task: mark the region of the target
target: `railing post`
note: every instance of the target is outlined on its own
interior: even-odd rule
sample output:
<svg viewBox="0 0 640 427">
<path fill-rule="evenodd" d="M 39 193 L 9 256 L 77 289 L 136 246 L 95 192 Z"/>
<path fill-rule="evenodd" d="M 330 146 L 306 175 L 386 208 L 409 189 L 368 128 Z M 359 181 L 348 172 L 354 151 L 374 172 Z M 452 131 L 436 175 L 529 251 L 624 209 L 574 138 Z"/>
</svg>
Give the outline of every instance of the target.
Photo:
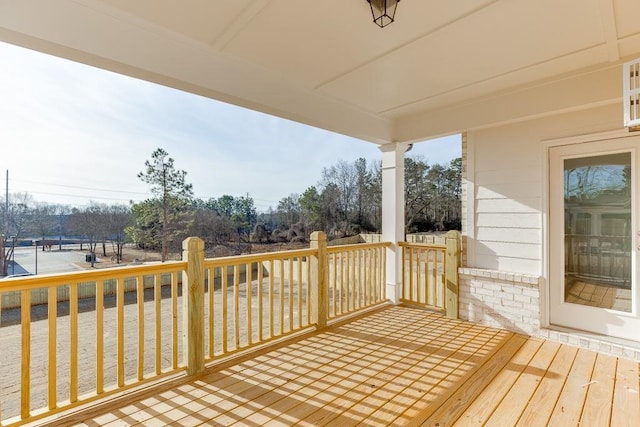
<svg viewBox="0 0 640 427">
<path fill-rule="evenodd" d="M 311 265 L 312 277 L 316 279 L 316 286 L 311 287 L 310 297 L 312 302 L 311 311 L 311 322 L 317 324 L 317 329 L 321 329 L 325 328 L 327 324 L 328 298 L 328 283 L 327 285 L 328 276 L 326 271 L 327 261 L 327 249 L 326 234 L 321 231 L 316 231 L 311 234 L 310 243 L 310 248 L 318 250 L 317 258 L 311 258 Z"/>
<path fill-rule="evenodd" d="M 183 274 L 182 285 L 183 315 L 184 352 L 188 375 L 193 375 L 204 371 L 204 241 L 196 237 L 189 237 L 183 241 L 183 254 L 182 259 L 187 262 L 187 268 Z"/>
<path fill-rule="evenodd" d="M 458 319 L 458 305 L 459 279 L 458 270 L 461 264 L 461 232 L 453 230 L 446 233 L 445 237 L 446 241 L 445 277 L 446 287 L 446 316 L 454 319 Z"/>
</svg>

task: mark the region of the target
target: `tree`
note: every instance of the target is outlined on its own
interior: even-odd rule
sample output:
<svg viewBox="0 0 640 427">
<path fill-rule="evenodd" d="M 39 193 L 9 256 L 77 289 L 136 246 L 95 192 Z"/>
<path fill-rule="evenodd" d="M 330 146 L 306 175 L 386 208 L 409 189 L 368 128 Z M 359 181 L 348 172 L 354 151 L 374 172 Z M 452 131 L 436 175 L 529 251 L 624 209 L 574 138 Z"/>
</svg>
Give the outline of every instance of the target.
<svg viewBox="0 0 640 427">
<path fill-rule="evenodd" d="M 89 205 L 83 208 L 74 208 L 71 215 L 70 226 L 73 231 L 88 242 L 91 255 L 91 265 L 93 268 L 95 261 L 93 255 L 99 242 L 104 239 L 106 227 L 105 220 L 105 205 L 91 201 Z"/>
<path fill-rule="evenodd" d="M 321 196 L 314 185 L 306 189 L 299 199 L 299 203 L 305 225 L 309 230 L 316 230 L 320 225 L 321 204 L 322 202 Z"/>
<path fill-rule="evenodd" d="M 112 243 L 112 246 L 115 245 L 115 250 L 117 263 L 122 262 L 122 252 L 125 241 L 125 231 L 132 221 L 132 215 L 131 208 L 125 205 L 112 205 L 107 208 L 106 215 L 107 213 L 107 228 L 108 236 Z"/>
<path fill-rule="evenodd" d="M 28 226 L 29 216 L 29 207 L 33 204 L 32 197 L 26 193 L 18 193 L 14 194 L 10 194 L 8 200 L 0 199 L 0 226 L 2 231 L 0 233 L 0 275 L 5 276 L 8 274 L 8 270 L 9 262 L 13 254 L 15 246 L 14 243 L 22 237 Z"/>
<path fill-rule="evenodd" d="M 43 203 L 38 203 L 31 211 L 30 229 L 34 236 L 40 237 L 43 242 L 42 250 L 45 251 L 45 246 L 44 242 L 47 237 L 58 231 L 58 219 L 56 216 L 56 206 Z"/>
<path fill-rule="evenodd" d="M 405 182 L 405 226 L 408 231 L 417 231 L 419 227 L 429 223 L 427 210 L 430 203 L 428 190 L 429 186 L 427 175 L 430 168 L 427 163 L 419 157 L 412 158 L 408 157 L 404 160 L 405 170 L 404 178 Z M 414 227 L 415 222 L 418 226 Z"/>
<path fill-rule="evenodd" d="M 243 237 L 248 241 L 249 236 L 253 228 L 257 222 L 258 213 L 255 207 L 253 198 L 248 195 L 237 197 L 229 195 L 223 195 L 217 199 L 213 198 L 209 199 L 205 204 L 206 207 L 216 212 L 222 218 L 228 220 L 235 229 L 237 238 Z"/>
<path fill-rule="evenodd" d="M 186 172 L 182 170 L 175 170 L 174 161 L 165 150 L 158 148 L 151 154 L 151 160 L 145 161 L 146 171 L 138 173 L 138 178 L 151 186 L 151 191 L 159 201 L 160 214 L 161 258 L 163 262 L 167 259 L 169 244 L 170 227 L 175 224 L 180 216 L 180 213 L 186 210 L 189 202 L 193 196 L 192 184 L 186 183 Z"/>
<path fill-rule="evenodd" d="M 278 204 L 277 211 L 281 226 L 282 226 L 286 229 L 290 229 L 293 224 L 300 222 L 301 216 L 300 196 L 295 193 L 281 199 Z"/>
</svg>

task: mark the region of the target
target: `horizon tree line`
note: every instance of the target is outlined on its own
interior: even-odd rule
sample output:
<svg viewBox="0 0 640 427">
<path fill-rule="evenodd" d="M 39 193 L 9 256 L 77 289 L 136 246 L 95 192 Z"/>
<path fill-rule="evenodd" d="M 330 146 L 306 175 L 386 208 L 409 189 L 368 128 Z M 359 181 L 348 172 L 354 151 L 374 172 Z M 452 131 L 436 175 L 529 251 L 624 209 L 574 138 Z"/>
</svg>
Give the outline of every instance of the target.
<svg viewBox="0 0 640 427">
<path fill-rule="evenodd" d="M 299 193 L 293 193 L 281 199 L 275 208 L 259 214 L 250 195 L 212 197 L 206 200 L 194 197 L 193 188 L 187 181 L 187 172 L 176 169 L 174 160 L 160 147 L 153 152 L 138 178 L 149 185 L 153 196 L 143 201 L 126 204 L 108 204 L 91 201 L 86 206 L 73 208 L 67 205 L 36 202 L 28 193 L 10 194 L 8 202 L 0 198 L 0 264 L 0 275 L 6 275 L 15 240 L 33 237 L 50 246 L 61 243 L 63 236 L 79 238 L 94 253 L 100 248 L 106 258 L 108 245 L 118 261 L 122 260 L 122 248 L 125 242 L 135 243 L 140 248 L 161 251 L 163 261 L 172 253 L 180 253 L 182 240 L 191 235 L 201 236 L 207 249 L 223 246 L 230 247 L 232 252 L 243 252 L 251 242 L 277 242 L 306 241 L 311 231 L 324 230 L 330 239 L 352 236 L 364 232 L 376 233 L 381 231 L 381 162 L 368 162 L 363 157 L 351 162 L 339 160 L 336 164 L 323 168 L 320 181 Z M 419 156 L 405 158 L 405 233 L 460 229 L 461 158 L 454 159 L 447 165 L 429 164 Z"/>
</svg>

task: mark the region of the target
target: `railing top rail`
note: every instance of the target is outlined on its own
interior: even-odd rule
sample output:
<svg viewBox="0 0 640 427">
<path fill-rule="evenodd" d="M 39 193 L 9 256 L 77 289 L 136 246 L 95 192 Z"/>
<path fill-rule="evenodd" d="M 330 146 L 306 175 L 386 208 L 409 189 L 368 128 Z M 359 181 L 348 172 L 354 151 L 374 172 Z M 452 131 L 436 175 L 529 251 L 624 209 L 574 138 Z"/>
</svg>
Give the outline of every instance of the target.
<svg viewBox="0 0 640 427">
<path fill-rule="evenodd" d="M 26 289 L 34 289 L 51 286 L 55 286 L 67 284 L 89 282 L 126 277 L 131 277 L 150 274 L 166 273 L 186 269 L 187 263 L 183 261 L 169 261 L 162 263 L 155 263 L 139 265 L 117 267 L 83 271 L 61 273 L 45 274 L 39 275 L 5 279 L 0 281 L 0 292 L 8 292 Z"/>
<path fill-rule="evenodd" d="M 403 247 L 413 247 L 429 249 L 446 249 L 446 244 L 430 244 L 420 243 L 402 242 L 398 242 L 398 246 Z"/>
<path fill-rule="evenodd" d="M 245 264 L 253 262 L 257 262 L 297 257 L 310 256 L 317 254 L 317 249 L 302 249 L 298 250 L 294 250 L 262 253 L 213 258 L 205 259 L 204 263 L 205 267 L 215 267 L 233 264 Z"/>
<path fill-rule="evenodd" d="M 391 246 L 391 242 L 379 242 L 377 243 L 364 243 L 344 245 L 330 246 L 327 247 L 327 252 L 330 253 L 350 251 L 360 250 L 374 248 L 387 247 Z"/>
</svg>

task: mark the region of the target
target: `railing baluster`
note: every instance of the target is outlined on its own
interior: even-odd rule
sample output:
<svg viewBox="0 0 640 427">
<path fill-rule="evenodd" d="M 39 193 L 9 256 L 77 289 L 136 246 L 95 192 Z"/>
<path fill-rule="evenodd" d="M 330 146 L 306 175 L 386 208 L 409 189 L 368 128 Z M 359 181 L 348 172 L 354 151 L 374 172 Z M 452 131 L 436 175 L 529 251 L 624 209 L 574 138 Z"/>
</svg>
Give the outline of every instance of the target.
<svg viewBox="0 0 640 427">
<path fill-rule="evenodd" d="M 227 290 L 228 276 L 228 266 L 224 265 L 221 269 L 220 276 L 221 274 L 221 287 L 222 309 L 222 351 L 225 355 L 228 350 L 228 294 Z"/>
<path fill-rule="evenodd" d="M 258 288 L 257 286 L 258 293 L 257 297 L 258 301 L 258 332 L 259 340 L 262 341 L 264 340 L 263 321 L 263 283 L 264 277 L 263 270 L 263 266 L 262 262 L 257 262 L 258 270 Z"/>
<path fill-rule="evenodd" d="M 155 317 L 155 371 L 156 375 L 160 375 L 162 372 L 162 313 L 161 309 L 162 297 L 162 275 L 156 273 L 154 283 L 154 295 Z"/>
<path fill-rule="evenodd" d="M 432 300 L 431 305 L 438 306 L 439 302 L 441 305 L 441 301 L 438 301 L 437 293 L 438 285 L 437 287 L 438 267 L 438 255 L 442 252 L 435 250 L 431 250 L 432 263 L 431 272 L 431 288 L 432 292 L 431 297 Z"/>
<path fill-rule="evenodd" d="M 288 304 L 289 332 L 293 330 L 293 308 L 294 306 L 293 301 L 294 279 L 293 269 L 294 257 L 288 259 L 289 268 L 288 279 L 289 277 L 288 284 Z"/>
<path fill-rule="evenodd" d="M 347 300 L 348 290 L 346 286 L 347 282 L 345 279 L 345 252 L 338 252 L 339 258 L 340 278 L 339 276 L 340 296 L 340 311 L 339 309 L 341 315 L 347 312 Z"/>
<path fill-rule="evenodd" d="M 179 363 L 178 358 L 178 320 L 178 273 L 174 271 L 172 273 L 171 289 L 172 311 L 172 366 L 174 370 L 178 368 Z"/>
<path fill-rule="evenodd" d="M 311 321 L 311 298 L 312 270 L 312 266 L 311 257 L 309 254 L 307 257 L 307 271 L 306 294 L 306 320 L 305 325 L 310 325 Z"/>
<path fill-rule="evenodd" d="M 269 262 L 269 338 L 274 337 L 274 282 L 275 278 L 274 265 L 274 261 L 272 258 Z"/>
<path fill-rule="evenodd" d="M 116 279 L 117 296 L 116 300 L 117 312 L 117 383 L 118 387 L 123 387 L 125 375 L 124 368 L 124 353 L 125 351 L 124 344 L 124 281 L 121 277 Z"/>
<path fill-rule="evenodd" d="M 21 416 L 23 419 L 30 417 L 30 369 L 31 347 L 31 312 L 30 289 L 24 289 L 20 291 L 21 307 L 21 344 L 22 348 L 21 355 Z"/>
<path fill-rule="evenodd" d="M 280 272 L 279 283 L 279 335 L 283 335 L 284 331 L 284 288 L 285 276 L 284 259 L 280 259 L 280 264 L 279 262 L 280 267 L 279 272 Z"/>
<path fill-rule="evenodd" d="M 358 306 L 358 299 L 359 295 L 358 290 L 358 285 L 356 277 L 357 269 L 357 265 L 356 261 L 357 253 L 354 251 L 350 251 L 350 274 L 351 278 L 350 278 L 352 290 L 352 304 L 351 311 L 355 311 Z"/>
<path fill-rule="evenodd" d="M 48 291 L 48 407 L 51 411 L 57 407 L 57 321 L 57 286 L 49 286 Z"/>
<path fill-rule="evenodd" d="M 104 280 L 100 280 L 96 282 L 96 293 L 95 297 L 96 311 L 96 390 L 97 394 L 102 394 L 104 391 Z"/>
<path fill-rule="evenodd" d="M 252 267 L 253 263 L 248 263 L 245 265 L 246 271 L 246 284 L 247 288 L 246 295 L 247 303 L 246 301 L 247 313 L 247 345 L 251 345 L 253 342 L 253 335 L 252 312 Z"/>
<path fill-rule="evenodd" d="M 70 328 L 70 399 L 71 403 L 78 401 L 78 283 L 71 283 L 69 290 L 69 306 Z"/>
<path fill-rule="evenodd" d="M 209 296 L 208 294 L 209 308 L 208 312 L 209 344 L 209 358 L 213 358 L 215 353 L 215 330 L 214 326 L 215 300 L 214 296 L 215 294 L 215 286 L 214 279 L 215 275 L 214 273 L 215 269 L 211 268 L 207 268 L 205 271 L 205 277 L 207 278 L 208 288 Z"/>
<path fill-rule="evenodd" d="M 303 266 L 302 257 L 297 257 L 298 269 L 298 306 L 297 310 L 298 316 L 298 328 L 302 328 L 302 292 L 303 270 L 302 272 Z"/>
<path fill-rule="evenodd" d="M 329 258 L 329 262 L 327 264 L 329 275 L 329 280 L 331 292 L 330 300 L 330 307 L 329 316 L 338 316 L 338 269 L 338 264 L 336 261 L 338 254 L 326 254 Z"/>
<path fill-rule="evenodd" d="M 234 287 L 233 285 L 234 293 L 234 339 L 235 345 L 234 349 L 240 349 L 240 342 L 239 307 L 239 297 L 240 275 L 240 269 L 238 264 L 234 264 Z"/>
<path fill-rule="evenodd" d="M 144 306 L 144 277 L 139 275 L 136 279 L 137 306 L 138 328 L 138 343 L 137 366 L 137 376 L 138 380 L 142 380 L 144 377 L 144 358 L 145 348 L 144 341 L 145 343 L 144 325 L 145 321 Z"/>
</svg>

